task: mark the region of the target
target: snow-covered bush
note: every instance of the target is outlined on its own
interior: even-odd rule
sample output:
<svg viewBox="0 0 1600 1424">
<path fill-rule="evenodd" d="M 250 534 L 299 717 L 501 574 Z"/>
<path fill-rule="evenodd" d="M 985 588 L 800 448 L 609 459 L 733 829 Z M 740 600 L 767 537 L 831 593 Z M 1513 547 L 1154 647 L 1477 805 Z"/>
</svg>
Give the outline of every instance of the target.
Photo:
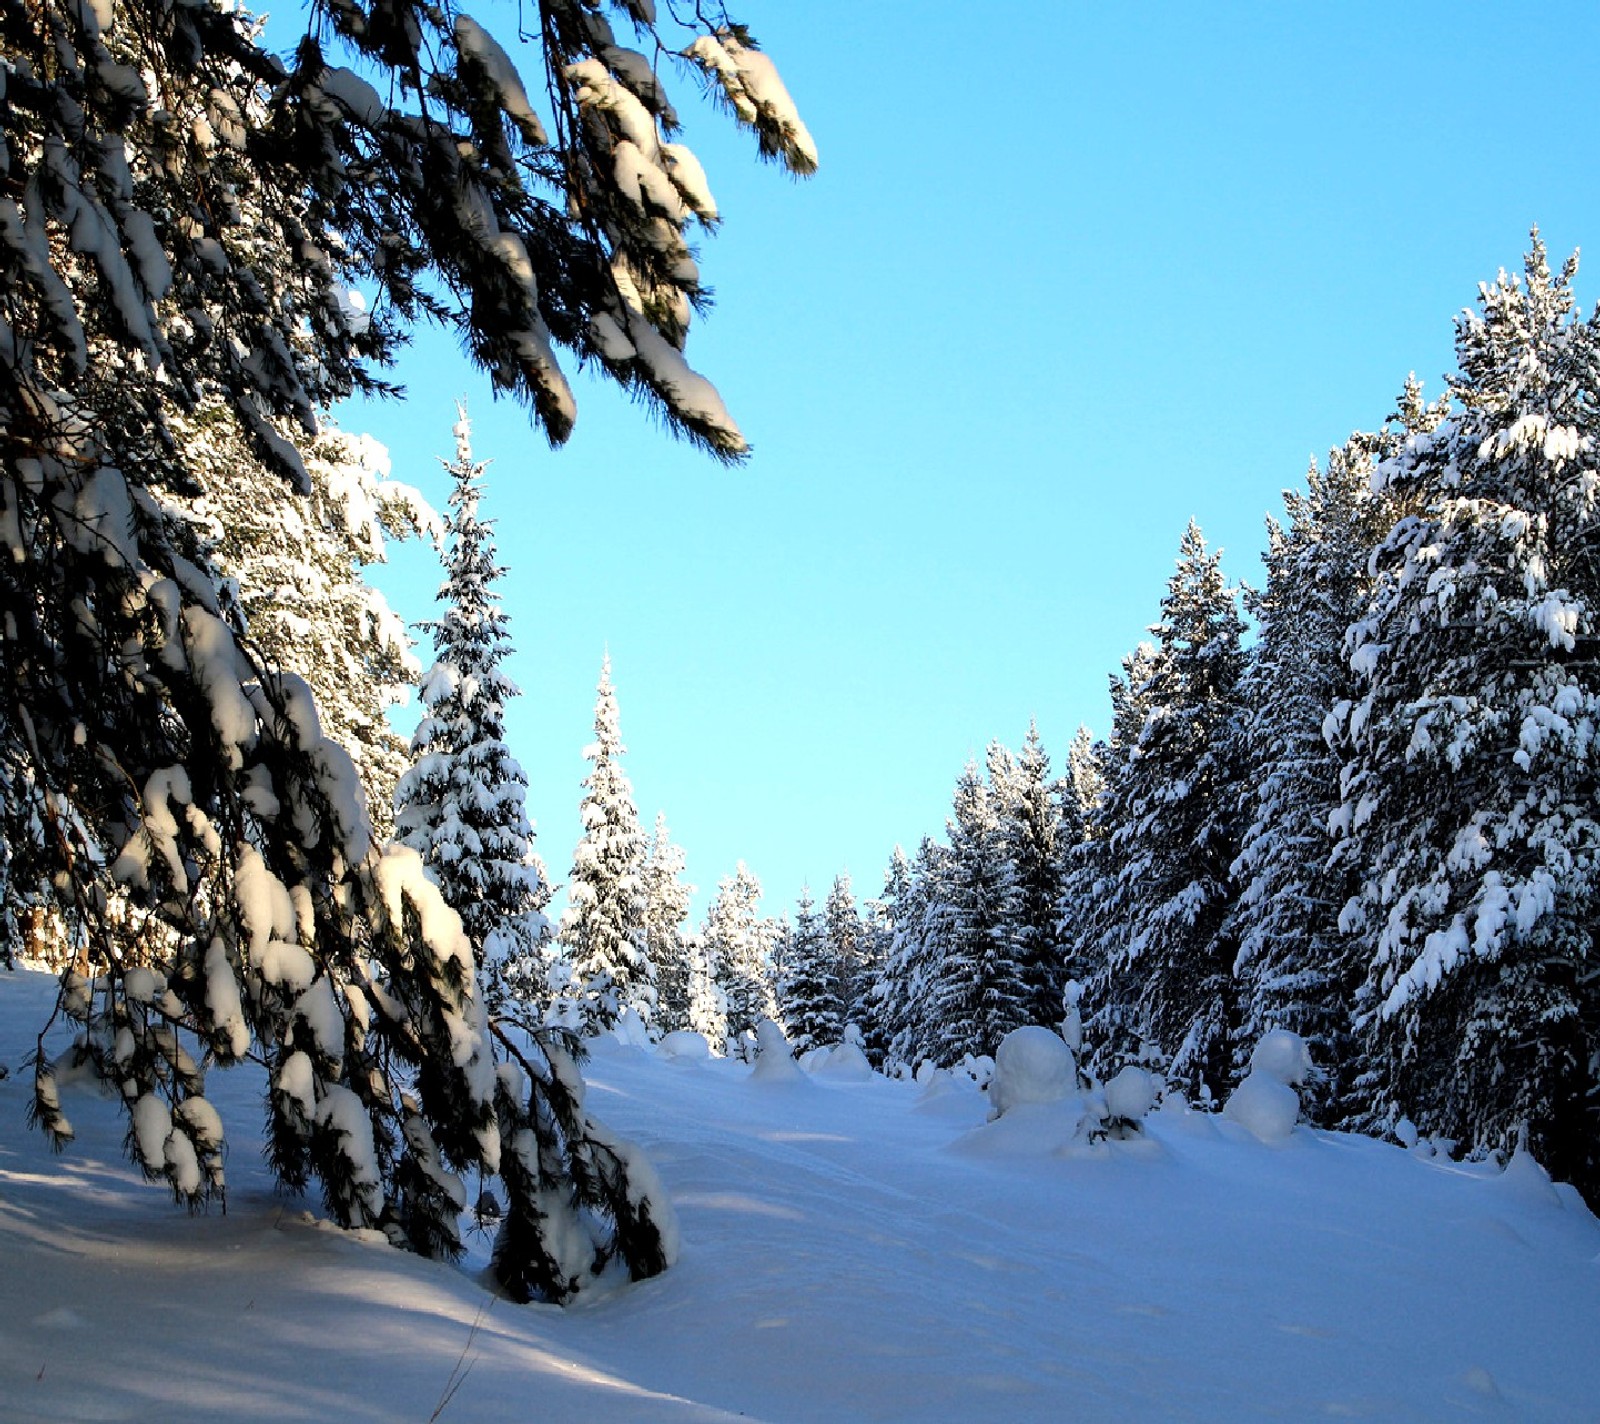
<svg viewBox="0 0 1600 1424">
<path fill-rule="evenodd" d="M 1141 1131 L 1143 1121 L 1156 1101 L 1156 1085 L 1153 1076 L 1145 1069 L 1136 1065 L 1127 1065 L 1106 1084 L 1103 1091 L 1106 1110 L 1104 1122 L 1107 1135 L 1115 1137 L 1131 1136 Z"/>
<path fill-rule="evenodd" d="M 841 1043 L 814 1050 L 805 1063 L 807 1070 L 819 1076 L 847 1080 L 861 1080 L 872 1076 L 873 1071 L 870 1062 L 860 1044 L 847 1039 Z"/>
<path fill-rule="evenodd" d="M 1251 1071 L 1264 1073 L 1278 1082 L 1295 1087 L 1303 1086 L 1311 1077 L 1315 1070 L 1308 1045 L 1300 1035 L 1286 1030 L 1271 1030 L 1262 1036 L 1252 1053 L 1250 1064 Z"/>
<path fill-rule="evenodd" d="M 1263 1142 L 1285 1140 L 1293 1131 L 1300 1114 L 1300 1100 L 1294 1089 L 1263 1073 L 1251 1071 L 1230 1095 L 1223 1110 L 1226 1117 L 1242 1126 Z"/>
</svg>

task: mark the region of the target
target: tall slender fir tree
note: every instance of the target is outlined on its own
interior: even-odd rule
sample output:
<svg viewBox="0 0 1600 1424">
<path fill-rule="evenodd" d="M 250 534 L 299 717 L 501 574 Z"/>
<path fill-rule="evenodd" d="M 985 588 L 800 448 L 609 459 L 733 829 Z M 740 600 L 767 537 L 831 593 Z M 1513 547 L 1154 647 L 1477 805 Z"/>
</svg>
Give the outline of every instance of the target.
<svg viewBox="0 0 1600 1424">
<path fill-rule="evenodd" d="M 568 902 L 560 924 L 559 939 L 569 961 L 572 987 L 585 1033 L 612 1026 L 625 1009 L 632 1009 L 647 1021 L 654 1019 L 657 999 L 654 970 L 647 953 L 645 845 L 630 784 L 620 761 L 626 750 L 621 739 L 609 654 L 603 660 L 594 713 L 595 740 L 583 751 L 592 768 L 584 780 L 580 814 L 582 829 L 567 887 Z"/>
<path fill-rule="evenodd" d="M 784 964 L 778 997 L 782 1018 L 795 1053 L 840 1042 L 843 1025 L 843 1000 L 840 992 L 839 971 L 842 960 L 829 933 L 825 915 L 818 913 L 808 885 L 802 890 Z"/>
<path fill-rule="evenodd" d="M 835 961 L 835 972 L 840 1002 L 841 1025 L 858 1020 L 870 976 L 870 943 L 854 896 L 849 872 L 845 871 L 835 877 L 824 904 L 822 917 L 826 939 Z"/>
<path fill-rule="evenodd" d="M 445 465 L 452 482 L 447 522 L 446 578 L 438 593 L 444 616 L 424 626 L 435 643 L 436 659 L 419 683 L 424 713 L 411 741 L 412 764 L 400 779 L 395 792 L 395 825 L 398 841 L 416 850 L 450 906 L 457 911 L 474 949 L 491 1010 L 505 1007 L 509 980 L 523 987 L 540 984 L 551 929 L 543 912 L 552 892 L 535 846 L 533 825 L 526 811 L 527 778 L 505 741 L 505 707 L 519 693 L 503 667 L 513 648 L 495 584 L 504 572 L 497 562 L 491 522 L 480 519 L 478 509 L 486 463 L 473 459 L 466 408 L 458 406 L 454 458 Z"/>
<path fill-rule="evenodd" d="M 1026 1022 L 1028 991 L 1017 945 L 1016 882 L 1003 845 L 1003 830 L 990 788 L 974 763 L 969 763 L 957 783 L 951 821 L 944 897 L 931 903 L 926 918 L 936 924 L 942 950 L 932 966 L 931 1002 L 933 1055 L 943 1064 L 954 1064 L 966 1057 L 992 1054 L 1006 1033 Z"/>
<path fill-rule="evenodd" d="M 1067 838 L 1062 786 L 1051 777 L 1050 764 L 1035 723 L 1031 723 L 1020 754 L 1014 757 L 1002 748 L 991 749 L 991 779 L 1001 823 L 1001 846 L 1013 885 L 1013 942 L 1026 989 L 1023 1022 L 1049 1026 L 1061 1021 L 1067 963 L 1059 927 Z"/>
<path fill-rule="evenodd" d="M 1232 976 L 1235 953 L 1224 933 L 1233 890 L 1229 870 L 1237 853 L 1242 787 L 1236 760 L 1243 625 L 1236 598 L 1192 520 L 1181 540 L 1176 570 L 1168 584 L 1147 683 L 1136 694 L 1145 716 L 1130 756 L 1114 781 L 1110 851 L 1117 864 L 1110 915 L 1126 927 L 1126 942 L 1115 947 L 1094 996 L 1100 1006 L 1132 1006 L 1138 1030 L 1168 1058 L 1171 1076 L 1191 1092 L 1218 1100 L 1232 1078 L 1230 1040 L 1238 1010 Z"/>
<path fill-rule="evenodd" d="M 897 1019 L 902 1015 L 898 1002 L 903 991 L 891 969 L 899 926 L 904 915 L 909 912 L 912 889 L 912 864 L 898 844 L 892 853 L 880 896 L 868 902 L 863 928 L 868 963 L 858 1015 L 865 1050 L 874 1067 L 883 1067 L 888 1062 Z"/>
<path fill-rule="evenodd" d="M 694 886 L 685 882 L 686 857 L 684 849 L 671 840 L 664 813 L 659 813 L 648 843 L 642 873 L 645 927 L 645 953 L 655 972 L 657 995 L 657 1026 L 666 1032 L 689 1028 L 692 972 L 690 934 L 686 927 Z"/>
<path fill-rule="evenodd" d="M 1302 1102 L 1315 1121 L 1340 1112 L 1371 1087 L 1353 1023 L 1354 997 L 1365 966 L 1338 929 L 1338 913 L 1353 889 L 1348 866 L 1332 865 L 1331 817 L 1339 801 L 1339 756 L 1328 744 L 1324 728 L 1334 706 L 1354 693 L 1354 680 L 1344 648 L 1345 633 L 1366 603 L 1369 555 L 1387 529 L 1387 503 L 1370 488 L 1375 456 L 1391 436 L 1356 435 L 1308 471 L 1306 492 L 1285 491 L 1287 526 L 1269 519 L 1265 588 L 1246 597 L 1261 632 L 1241 682 L 1242 753 L 1251 787 L 1241 848 L 1232 870 L 1239 888 L 1231 929 L 1241 1008 L 1234 1064 L 1241 1073 L 1262 1034 L 1277 1027 L 1304 1037 L 1320 1077 L 1302 1089 Z"/>
<path fill-rule="evenodd" d="M 774 923 L 758 914 L 762 888 L 759 880 L 741 860 L 732 876 L 723 878 L 706 914 L 701 933 L 704 949 L 725 1014 L 724 1038 L 727 1044 L 742 1053 L 745 1038 L 762 1018 L 776 1018 L 778 1013 L 772 967 Z"/>
</svg>

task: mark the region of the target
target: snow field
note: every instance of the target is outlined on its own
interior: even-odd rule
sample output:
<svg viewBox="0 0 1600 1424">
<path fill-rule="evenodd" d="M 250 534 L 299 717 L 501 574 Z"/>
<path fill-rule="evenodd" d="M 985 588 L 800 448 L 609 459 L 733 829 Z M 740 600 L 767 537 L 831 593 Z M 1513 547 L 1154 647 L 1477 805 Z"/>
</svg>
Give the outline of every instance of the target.
<svg viewBox="0 0 1600 1424">
<path fill-rule="evenodd" d="M 251 1068 L 211 1074 L 207 1092 L 231 1133 L 229 1212 L 189 1219 L 122 1158 L 118 1107 L 64 1076 L 61 1091 L 80 1138 L 59 1158 L 22 1125 L 27 1053 L 54 982 L 22 971 L 0 980 L 0 1241 L 0 1416 L 7 1420 L 426 1420 L 463 1369 L 466 1375 L 439 1417 L 448 1424 L 517 1418 L 616 1420 L 921 1421 L 1313 1418 L 1592 1420 L 1600 1397 L 1600 1223 L 1525 1156 L 1503 1171 L 1301 1127 L 1268 1145 L 1231 1120 L 1165 1103 L 1137 1138 L 1089 1145 L 1073 1134 L 1082 1099 L 1021 1103 L 991 1123 L 989 1099 L 970 1080 L 946 1074 L 921 1085 L 815 1071 L 762 1082 L 749 1064 L 597 1040 L 587 1073 L 592 1110 L 649 1152 L 682 1219 L 682 1259 L 660 1279 L 583 1298 L 571 1309 L 513 1306 L 480 1285 L 489 1242 L 473 1237 L 462 1269 L 430 1263 L 318 1223 L 315 1204 L 274 1197 L 256 1149 L 261 1079 Z"/>
</svg>

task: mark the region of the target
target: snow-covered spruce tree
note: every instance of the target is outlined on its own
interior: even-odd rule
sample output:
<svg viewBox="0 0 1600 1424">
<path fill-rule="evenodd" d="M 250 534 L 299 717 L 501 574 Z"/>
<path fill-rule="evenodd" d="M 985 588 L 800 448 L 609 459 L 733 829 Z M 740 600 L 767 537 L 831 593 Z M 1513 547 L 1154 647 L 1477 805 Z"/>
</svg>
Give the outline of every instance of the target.
<svg viewBox="0 0 1600 1424">
<path fill-rule="evenodd" d="M 1340 853 L 1357 871 L 1361 890 L 1345 909 L 1345 927 L 1369 948 L 1368 1004 L 1394 1104 L 1425 1131 L 1484 1148 L 1510 1147 L 1522 1132 L 1548 1169 L 1600 1201 L 1600 989 L 1594 932 L 1600 863 L 1600 657 L 1600 520 L 1600 316 L 1579 318 L 1570 289 L 1576 258 L 1553 276 L 1536 233 L 1521 277 L 1502 274 L 1457 321 L 1456 411 L 1433 431 L 1414 434 L 1377 470 L 1376 481 L 1401 512 L 1374 559 L 1375 587 L 1348 644 L 1361 691 L 1335 715 L 1345 757 Z"/>
<path fill-rule="evenodd" d="M 0 968 L 13 968 L 16 958 L 36 955 L 35 941 L 41 920 L 59 916 L 57 891 L 51 880 L 45 828 L 45 803 L 35 794 L 26 747 L 18 727 L 0 723 Z"/>
<path fill-rule="evenodd" d="M 1109 779 L 1110 853 L 1117 870 L 1106 913 L 1126 930 L 1094 988 L 1094 1006 L 1131 1008 L 1137 1028 L 1169 1058 L 1170 1077 L 1194 1094 L 1220 1102 L 1231 1079 L 1230 1035 L 1238 1015 L 1232 975 L 1235 952 L 1225 933 L 1233 890 L 1229 870 L 1237 853 L 1243 789 L 1236 764 L 1243 625 L 1235 596 L 1192 520 L 1181 539 L 1178 562 L 1162 604 L 1149 680 L 1137 696 L 1147 710 L 1127 764 Z M 1132 1043 L 1102 1045 L 1127 1054 Z"/>
<path fill-rule="evenodd" d="M 1022 1022 L 1048 1026 L 1060 1022 L 1063 1008 L 1062 993 L 1068 977 L 1059 926 L 1068 836 L 1062 786 L 1052 778 L 1049 759 L 1032 721 L 1020 753 L 1014 757 L 998 743 L 989 750 L 989 771 L 1001 828 L 1001 847 L 1013 886 L 1012 935 L 1017 960 L 1026 988 Z"/>
<path fill-rule="evenodd" d="M 943 1065 L 958 1063 L 967 1055 L 991 1055 L 1007 1032 L 1026 1023 L 1028 989 L 1018 955 L 1016 899 L 1018 890 L 1003 845 L 1004 833 L 991 790 L 974 763 L 968 763 L 956 785 L 952 819 L 947 823 L 949 853 L 945 868 L 945 898 L 929 917 L 937 921 L 941 952 L 931 967 L 930 999 L 933 1057 Z"/>
<path fill-rule="evenodd" d="M 566 0 L 540 5 L 539 118 L 506 50 L 457 8 L 393 0 L 326 6 L 286 67 L 233 6 L 0 1 L 5 104 L 0 140 L 0 611 L 0 720 L 22 812 L 5 816 L 7 832 L 38 819 L 37 875 L 76 916 L 88 977 L 67 977 L 53 1022 L 76 1023 L 82 1056 L 128 1103 L 136 1159 L 192 1204 L 222 1190 L 222 1142 L 200 1067 L 265 1060 L 273 1167 L 291 1189 L 317 1179 L 334 1219 L 434 1253 L 453 1249 L 464 1172 L 497 1173 L 507 1198 L 495 1268 L 509 1293 L 562 1299 L 609 1259 L 638 1276 L 661 1270 L 671 1251 L 664 1220 L 628 1170 L 628 1154 L 587 1115 L 559 1042 L 510 1043 L 486 1020 L 470 942 L 408 848 L 376 849 L 350 756 L 326 735 L 304 680 L 264 669 L 221 602 L 193 524 L 170 497 L 202 486 L 175 430 L 175 414 L 221 405 L 269 466 L 304 490 L 305 462 L 284 428 L 315 432 L 317 412 L 356 389 L 383 389 L 376 370 L 416 318 L 445 321 L 500 388 L 525 400 L 554 441 L 571 430 L 574 403 L 554 353 L 559 345 L 646 397 L 673 428 L 726 459 L 745 448 L 715 393 L 683 360 L 688 314 L 702 297 L 686 225 L 715 219 L 706 183 L 688 150 L 665 141 L 677 123 L 661 80 L 676 65 L 702 72 L 767 155 L 808 173 L 815 155 L 771 66 L 742 30 L 702 6 L 680 38 L 640 3 L 607 8 L 642 34 L 645 56 L 618 43 L 601 8 Z M 165 929 L 144 939 L 159 964 L 128 966 L 109 910 L 129 896 Z M 37 1055 L 33 1115 L 59 1145 L 71 1137 L 47 1054 L 48 1024 Z M 330 61 L 327 46 L 354 53 L 375 84 Z M 363 286 L 370 315 L 355 319 L 348 291 Z"/>
<path fill-rule="evenodd" d="M 910 1069 L 936 1057 L 938 1017 L 934 991 L 938 969 L 947 945 L 950 850 L 926 836 L 910 866 L 909 878 L 896 906 L 893 941 L 875 992 L 887 1047 L 886 1064 Z"/>
<path fill-rule="evenodd" d="M 444 464 L 451 480 L 444 579 L 437 596 L 443 616 L 424 625 L 434 642 L 436 659 L 419 682 L 423 713 L 410 744 L 411 764 L 395 787 L 396 839 L 418 852 L 429 875 L 458 914 L 474 950 L 488 1008 L 504 1013 L 514 984 L 519 1000 L 542 985 L 550 927 L 544 913 L 552 892 L 535 847 L 534 828 L 526 810 L 527 780 L 505 741 L 505 710 L 518 691 L 502 666 L 513 648 L 495 584 L 504 571 L 497 562 L 492 522 L 480 519 L 478 509 L 486 463 L 473 458 L 466 409 L 458 406 L 454 458 Z"/>
<path fill-rule="evenodd" d="M 705 1037 L 712 1050 L 719 1054 L 726 1051 L 728 1036 L 728 1008 L 726 998 L 719 984 L 711 950 L 702 933 L 697 931 L 687 936 L 685 943 L 688 962 L 688 1003 L 686 1028 Z"/>
<path fill-rule="evenodd" d="M 724 1034 L 726 1044 L 737 1047 L 761 1019 L 778 1017 L 771 962 L 773 922 L 760 917 L 759 905 L 762 892 L 759 880 L 741 860 L 732 876 L 723 878 L 706 912 L 700 937 L 725 1013 Z"/>
<path fill-rule="evenodd" d="M 1090 823 L 1100 804 L 1105 785 L 1101 751 L 1088 727 L 1080 725 L 1068 750 L 1068 764 L 1063 787 L 1063 805 L 1064 829 L 1069 845 L 1075 845 L 1087 836 Z"/>
<path fill-rule="evenodd" d="M 206 573 L 216 581 L 219 608 L 247 631 L 248 645 L 272 669 L 293 671 L 311 685 L 326 734 L 352 756 L 376 835 L 388 834 L 394 785 L 407 763 L 405 741 L 388 726 L 386 710 L 407 695 L 419 672 L 404 625 L 362 571 L 385 557 L 386 538 L 441 533 L 437 517 L 417 491 L 388 477 L 388 454 L 373 440 L 330 429 L 313 441 L 297 441 L 310 481 L 309 494 L 301 494 L 263 463 L 222 407 L 214 405 L 193 414 L 171 412 L 172 427 L 187 466 L 203 484 L 198 494 L 166 498 L 195 527 Z M 22 849 L 21 872 L 6 903 L 8 929 L 31 957 L 61 966 L 73 957 L 77 919 L 51 886 L 28 880 L 26 848 L 43 834 L 37 825 L 0 838 Z M 147 958 L 149 917 L 116 893 L 107 911 L 130 960 Z M 0 792 L 0 801 L 28 818 L 27 798 Z"/>
<path fill-rule="evenodd" d="M 858 1021 L 868 982 L 870 950 L 848 870 L 835 877 L 824 904 L 823 915 L 824 932 L 834 960 L 840 1003 L 841 1031 L 844 1023 Z"/>
<path fill-rule="evenodd" d="M 12 878 L 11 835 L 0 836 L 0 969 L 9 970 L 15 968 L 16 948 L 22 937 L 19 913 L 22 896 L 14 894 Z M 15 795 L 11 789 L 9 768 L 0 759 L 0 806 L 9 805 Z M 16 796 L 20 804 L 23 798 Z"/>
<path fill-rule="evenodd" d="M 839 982 L 840 957 L 827 931 L 825 916 L 818 913 L 808 885 L 802 889 L 784 963 L 778 998 L 783 1022 L 795 1054 L 840 1042 L 844 1022 Z"/>
<path fill-rule="evenodd" d="M 1344 634 L 1366 603 L 1369 556 L 1388 529 L 1388 505 L 1370 488 L 1374 459 L 1395 436 L 1355 434 L 1329 455 L 1324 470 L 1311 463 L 1305 493 L 1284 491 L 1287 525 L 1269 519 L 1265 588 L 1245 598 L 1261 630 L 1241 680 L 1241 749 L 1252 791 L 1246 805 L 1247 823 L 1232 872 L 1239 889 L 1230 932 L 1238 947 L 1234 968 L 1241 1004 L 1234 1067 L 1241 1076 L 1260 1037 L 1277 1027 L 1304 1037 L 1323 1076 L 1301 1094 L 1312 1120 L 1347 1114 L 1368 1071 L 1351 1022 L 1354 997 L 1366 967 L 1338 928 L 1339 911 L 1354 889 L 1349 865 L 1332 866 L 1331 816 L 1338 804 L 1340 759 L 1325 737 L 1325 722 L 1334 705 L 1353 696 L 1354 680 L 1344 649 Z M 1412 385 L 1400 408 L 1424 410 Z"/>
<path fill-rule="evenodd" d="M 882 1068 L 887 1063 L 898 1015 L 893 1001 L 898 991 L 890 972 L 899 921 L 909 905 L 913 866 L 900 845 L 894 847 L 879 897 L 868 901 L 862 923 L 865 963 L 856 1020 L 861 1030 L 865 1052 L 874 1067 Z"/>
<path fill-rule="evenodd" d="M 584 794 L 580 806 L 581 833 L 567 887 L 567 905 L 560 922 L 559 941 L 570 967 L 571 987 L 586 1034 L 613 1026 L 625 1009 L 632 1009 L 648 1022 L 655 1018 L 656 996 L 654 969 L 646 951 L 645 838 L 640 828 L 632 788 L 622 766 L 623 746 L 609 656 L 605 656 L 598 685 L 594 716 L 595 740 L 583 751 L 592 768 L 583 781 Z"/>
<path fill-rule="evenodd" d="M 655 970 L 657 994 L 656 1024 L 665 1032 L 689 1028 L 693 969 L 689 934 L 685 928 L 695 887 L 683 881 L 687 861 L 684 849 L 671 840 L 664 812 L 658 814 L 652 836 L 648 842 L 642 873 L 644 903 L 645 955 Z"/>
<path fill-rule="evenodd" d="M 786 914 L 780 914 L 759 917 L 757 924 L 757 941 L 761 947 L 762 961 L 767 967 L 767 990 L 775 1004 L 777 971 L 785 956 L 792 931 L 792 927 Z"/>
<path fill-rule="evenodd" d="M 193 416 L 173 420 L 188 466 L 202 479 L 202 494 L 187 507 L 227 593 L 236 597 L 251 644 L 270 665 L 298 673 L 311 686 L 326 734 L 346 749 L 355 761 L 377 838 L 391 834 L 394 788 L 410 761 L 405 740 L 388 724 L 388 709 L 408 696 L 421 671 L 403 622 L 362 572 L 386 558 L 386 541 L 426 534 L 437 543 L 443 531 L 438 517 L 415 488 L 390 478 L 389 452 L 371 438 L 328 428 L 302 452 L 310 490 L 302 495 L 259 459 L 225 409 L 216 404 Z"/>
<path fill-rule="evenodd" d="M 1063 987 L 1088 980 L 1098 960 L 1087 941 L 1090 933 L 1089 920 L 1096 907 L 1092 886 L 1102 873 L 1095 843 L 1105 786 L 1103 761 L 1109 749 L 1096 741 L 1087 726 L 1080 726 L 1068 748 L 1067 771 L 1059 784 L 1062 819 L 1059 838 L 1058 879 L 1059 890 L 1053 927 L 1055 941 L 1061 960 L 1060 977 Z"/>
<path fill-rule="evenodd" d="M 1123 672 L 1108 677 L 1113 726 L 1105 743 L 1090 742 L 1085 728 L 1074 741 L 1071 769 L 1076 795 L 1093 798 L 1087 803 L 1082 836 L 1067 854 L 1058 927 L 1072 980 L 1095 989 L 1109 989 L 1109 966 L 1126 952 L 1130 932 L 1116 886 L 1121 853 L 1114 848 L 1130 814 L 1136 787 L 1135 753 L 1149 707 L 1150 674 L 1156 658 L 1155 646 L 1143 641 L 1123 659 Z M 1092 993 L 1084 1007 L 1090 1013 L 1087 1048 L 1097 1070 L 1108 1079 L 1147 1040 L 1134 1004 Z"/>
</svg>

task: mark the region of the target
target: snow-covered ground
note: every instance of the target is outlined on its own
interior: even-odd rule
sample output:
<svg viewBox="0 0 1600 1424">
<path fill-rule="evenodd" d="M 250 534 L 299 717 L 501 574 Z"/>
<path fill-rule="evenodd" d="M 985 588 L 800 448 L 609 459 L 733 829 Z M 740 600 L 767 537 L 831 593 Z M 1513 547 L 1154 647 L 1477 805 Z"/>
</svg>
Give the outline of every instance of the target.
<svg viewBox="0 0 1600 1424">
<path fill-rule="evenodd" d="M 976 1087 L 946 1078 L 926 1087 L 843 1073 L 774 1078 L 733 1062 L 672 1060 L 614 1042 L 597 1044 L 587 1072 L 596 1113 L 649 1148 L 676 1202 L 685 1238 L 681 1263 L 654 1282 L 585 1297 L 574 1308 L 518 1307 L 485 1292 L 478 1277 L 488 1243 L 462 1268 L 429 1263 L 325 1226 L 311 1204 L 275 1197 L 255 1149 L 259 1078 L 245 1070 L 214 1074 L 210 1086 L 232 1137 L 228 1210 L 190 1220 L 123 1160 L 117 1106 L 69 1087 L 64 1102 L 80 1140 L 59 1158 L 23 1125 L 28 1053 L 54 984 L 40 973 L 0 973 L 0 1214 L 0 1420 L 186 1420 L 586 1420 L 947 1421 L 1283 1418 L 1600 1420 L 1600 1222 L 1524 1158 L 1507 1170 L 1453 1164 L 1362 1139 L 1298 1129 L 1283 1143 L 1261 1143 L 1236 1122 L 1167 1109 L 1151 1117 L 1144 1140 L 1072 1146 L 1069 1116 L 1050 1104 L 1022 1103 L 994 1124 Z"/>
</svg>

